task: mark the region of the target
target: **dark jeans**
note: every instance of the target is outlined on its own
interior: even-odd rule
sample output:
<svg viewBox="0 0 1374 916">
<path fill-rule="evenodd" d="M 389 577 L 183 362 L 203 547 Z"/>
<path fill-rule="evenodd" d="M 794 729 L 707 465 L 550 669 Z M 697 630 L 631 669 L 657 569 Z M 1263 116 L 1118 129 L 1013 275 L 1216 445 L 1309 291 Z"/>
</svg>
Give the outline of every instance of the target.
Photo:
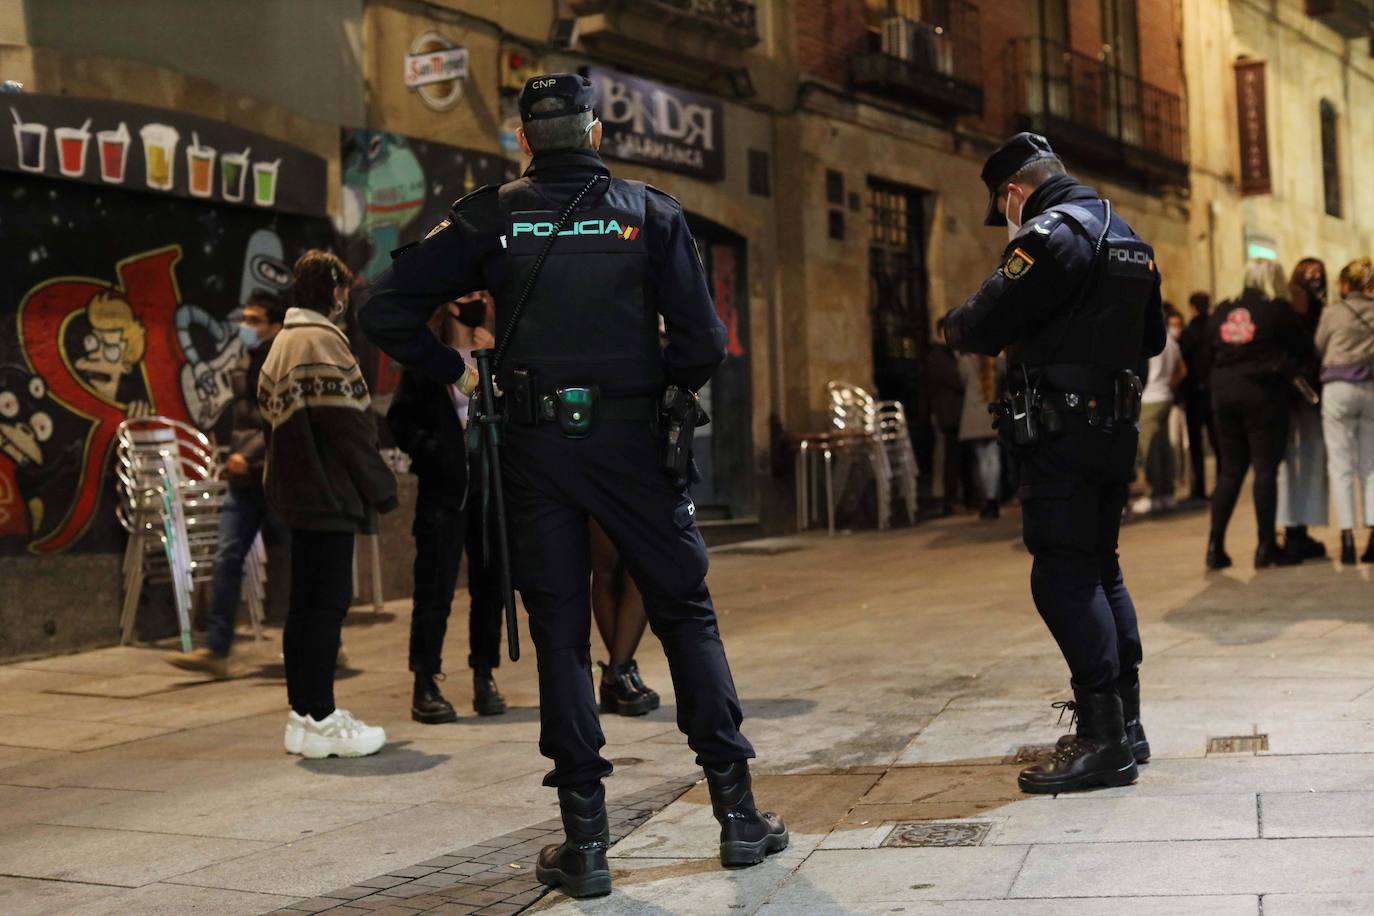
<svg viewBox="0 0 1374 916">
<path fill-rule="evenodd" d="M 612 773 L 612 765 L 599 754 L 604 743 L 591 676 L 590 649 L 590 517 L 595 518 L 615 546 L 642 594 L 650 626 L 664 646 L 676 697 L 678 727 L 686 735 L 699 765 L 730 763 L 755 756 L 739 729 L 742 713 L 726 658 L 706 582 L 707 552 L 695 522 L 695 507 L 687 494 L 676 492 L 660 467 L 657 444 L 647 424 L 621 421 L 598 421 L 587 439 L 567 439 L 556 425 L 507 426 L 505 472 L 507 502 L 512 526 L 517 578 L 537 652 L 541 707 L 540 751 L 555 764 L 543 781 L 548 786 L 573 787 L 598 781 Z"/>
<path fill-rule="evenodd" d="M 1219 472 L 1212 500 L 1212 533 L 1223 538 L 1237 503 L 1247 471 L 1254 467 L 1253 495 L 1260 543 L 1272 542 L 1276 536 L 1277 474 L 1286 450 L 1289 419 L 1288 400 L 1280 383 L 1234 380 L 1221 385 L 1214 375 L 1213 408 L 1218 434 Z"/>
<path fill-rule="evenodd" d="M 1185 401 L 1186 423 L 1191 469 L 1190 495 L 1194 498 L 1206 499 L 1205 451 L 1203 439 L 1204 427 L 1214 452 L 1219 450 L 1216 424 L 1212 409 L 1210 393 L 1206 390 L 1199 391 L 1190 389 Z"/>
<path fill-rule="evenodd" d="M 1117 552 L 1120 523 L 1134 469 L 1138 432 L 1129 426 L 1107 431 L 1091 428 L 1080 414 L 1064 418 L 1065 431 L 1022 457 L 1020 494 L 1023 507 L 1023 537 L 1033 559 L 1031 585 L 1034 602 L 1069 666 L 1075 687 L 1102 691 L 1120 675 L 1137 671 L 1143 655 L 1135 608 L 1126 587 Z"/>
<path fill-rule="evenodd" d="M 327 714 L 334 709 L 333 685 L 342 623 L 352 600 L 352 567 L 355 535 L 351 532 L 322 531 L 292 528 L 291 600 L 283 635 L 283 647 L 289 703 L 298 714 Z"/>
<path fill-rule="evenodd" d="M 955 426 L 941 427 L 941 437 L 943 445 L 943 490 L 942 495 L 947 507 L 952 509 L 955 505 L 959 493 L 962 473 L 962 444 L 958 437 L 959 427 Z"/>
<path fill-rule="evenodd" d="M 264 529 L 265 539 L 272 543 L 289 542 L 289 530 L 267 508 L 265 498 L 260 488 L 230 485 L 220 513 L 211 603 L 206 620 L 208 648 L 217 655 L 228 655 L 232 647 L 236 614 L 240 603 L 245 559 L 260 529 Z"/>
<path fill-rule="evenodd" d="M 432 675 L 442 672 L 442 651 L 462 557 L 466 546 L 471 607 L 469 617 L 470 667 L 499 667 L 501 616 L 499 582 L 494 570 L 485 570 L 481 555 L 482 546 L 480 501 L 474 499 L 467 512 L 439 506 L 418 504 L 412 532 L 415 539 L 414 594 L 410 638 L 409 667 L 413 672 Z"/>
</svg>

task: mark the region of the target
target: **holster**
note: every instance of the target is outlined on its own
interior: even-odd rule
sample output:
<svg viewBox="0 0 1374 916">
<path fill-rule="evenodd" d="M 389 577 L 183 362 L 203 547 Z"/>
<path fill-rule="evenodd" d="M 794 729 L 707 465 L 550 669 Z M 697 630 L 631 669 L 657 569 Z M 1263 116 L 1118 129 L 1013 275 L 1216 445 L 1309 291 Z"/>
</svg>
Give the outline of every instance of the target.
<svg viewBox="0 0 1374 916">
<path fill-rule="evenodd" d="M 695 428 L 709 424 L 709 417 L 701 406 L 698 393 L 671 384 L 665 390 L 660 403 L 658 427 L 662 459 L 661 465 L 678 489 L 683 489 L 693 482 L 694 475 L 693 444 Z"/>
</svg>

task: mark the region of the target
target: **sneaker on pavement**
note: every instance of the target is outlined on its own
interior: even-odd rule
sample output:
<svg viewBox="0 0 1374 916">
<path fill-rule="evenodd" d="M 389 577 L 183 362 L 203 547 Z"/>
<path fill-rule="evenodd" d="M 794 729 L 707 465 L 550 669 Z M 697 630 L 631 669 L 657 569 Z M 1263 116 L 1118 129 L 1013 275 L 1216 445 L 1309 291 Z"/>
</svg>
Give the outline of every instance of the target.
<svg viewBox="0 0 1374 916">
<path fill-rule="evenodd" d="M 179 653 L 166 659 L 169 664 L 180 669 L 190 671 L 208 674 L 215 679 L 223 679 L 229 676 L 229 659 L 227 655 L 219 655 L 207 648 L 203 647 L 188 653 Z"/>
<path fill-rule="evenodd" d="M 305 736 L 305 729 L 306 717 L 297 714 L 294 710 L 289 710 L 284 738 L 284 747 L 287 754 L 301 755 Z"/>
<path fill-rule="evenodd" d="M 348 757 L 366 756 L 378 752 L 387 740 L 384 728 L 369 725 L 353 717 L 347 710 L 337 709 L 330 715 L 318 722 L 310 716 L 305 717 L 301 755 L 309 759 L 323 759 L 331 756 Z"/>
<path fill-rule="evenodd" d="M 1148 497 L 1141 497 L 1134 502 L 1131 506 L 1132 513 L 1139 515 L 1149 514 L 1154 507 L 1152 500 Z"/>
</svg>

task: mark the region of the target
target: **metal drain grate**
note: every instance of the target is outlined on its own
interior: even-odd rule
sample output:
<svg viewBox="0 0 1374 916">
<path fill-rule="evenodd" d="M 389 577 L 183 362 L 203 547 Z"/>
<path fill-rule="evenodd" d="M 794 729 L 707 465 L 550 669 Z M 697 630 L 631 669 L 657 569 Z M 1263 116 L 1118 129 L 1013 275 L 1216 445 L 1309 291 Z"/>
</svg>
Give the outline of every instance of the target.
<svg viewBox="0 0 1374 916">
<path fill-rule="evenodd" d="M 992 826 L 990 822 L 965 821 L 961 822 L 918 822 L 897 824 L 882 843 L 882 847 L 964 847 L 979 846 L 987 836 Z"/>
<path fill-rule="evenodd" d="M 1255 753 L 1269 750 L 1269 741 L 1267 733 L 1250 735 L 1217 737 L 1212 737 L 1208 739 L 1207 754 L 1224 754 Z"/>
<path fill-rule="evenodd" d="M 1010 763 L 1021 764 L 1033 764 L 1046 759 L 1055 751 L 1056 745 L 1050 744 L 1022 745 L 1011 759 Z"/>
</svg>

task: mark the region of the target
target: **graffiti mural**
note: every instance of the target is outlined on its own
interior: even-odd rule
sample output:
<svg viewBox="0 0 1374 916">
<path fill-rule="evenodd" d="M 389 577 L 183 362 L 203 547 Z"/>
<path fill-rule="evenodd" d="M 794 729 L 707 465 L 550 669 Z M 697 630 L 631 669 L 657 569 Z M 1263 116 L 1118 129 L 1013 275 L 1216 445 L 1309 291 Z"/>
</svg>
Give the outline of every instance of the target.
<svg viewBox="0 0 1374 916">
<path fill-rule="evenodd" d="M 453 201 L 486 184 L 499 184 L 517 176 L 518 168 L 499 154 L 474 151 L 390 133 L 359 129 L 345 129 L 340 139 L 343 182 L 342 215 L 337 224 L 342 240 L 342 257 L 363 280 L 372 281 L 389 266 L 393 250 L 423 238 L 427 232 L 445 218 Z M 387 357 L 356 334 L 352 339 L 379 412 L 386 409 L 389 394 L 399 381 L 399 370 Z"/>
<path fill-rule="evenodd" d="M 326 219 L 266 213 L 38 177 L 0 174 L 0 373 L 0 553 L 120 550 L 123 540 L 113 513 L 111 459 L 117 425 L 127 417 L 157 413 L 188 422 L 221 439 L 227 435 L 230 374 L 245 356 L 236 331 L 242 302 L 256 289 L 283 292 L 289 280 L 288 257 L 307 247 L 328 247 L 333 233 Z"/>
</svg>

